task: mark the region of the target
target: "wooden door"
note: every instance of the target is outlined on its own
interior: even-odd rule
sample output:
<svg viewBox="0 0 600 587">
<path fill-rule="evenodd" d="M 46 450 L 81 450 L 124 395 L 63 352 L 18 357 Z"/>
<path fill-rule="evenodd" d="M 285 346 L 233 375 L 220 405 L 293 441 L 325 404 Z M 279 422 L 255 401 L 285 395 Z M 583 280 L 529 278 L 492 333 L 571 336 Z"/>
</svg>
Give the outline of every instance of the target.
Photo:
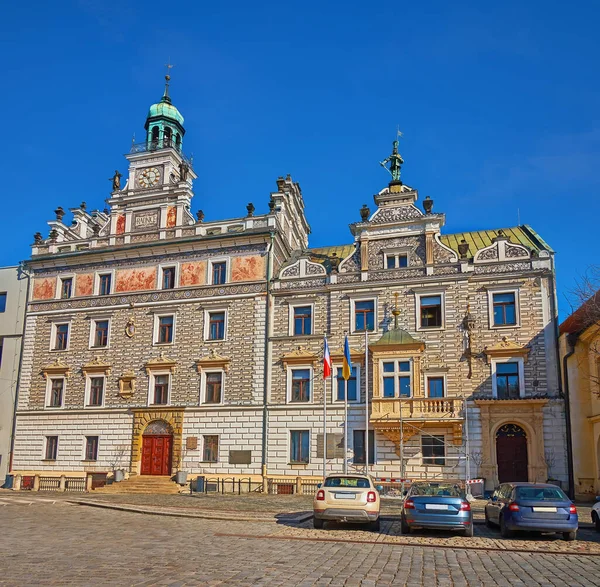
<svg viewBox="0 0 600 587">
<path fill-rule="evenodd" d="M 171 475 L 171 460 L 172 436 L 168 435 L 143 435 L 141 473 L 143 475 Z"/>
<path fill-rule="evenodd" d="M 498 432 L 496 438 L 496 445 L 498 472 L 499 483 L 503 483 L 524 481 L 528 482 L 528 468 L 527 439 L 525 431 L 517 425 L 509 424 L 501 427 Z"/>
</svg>

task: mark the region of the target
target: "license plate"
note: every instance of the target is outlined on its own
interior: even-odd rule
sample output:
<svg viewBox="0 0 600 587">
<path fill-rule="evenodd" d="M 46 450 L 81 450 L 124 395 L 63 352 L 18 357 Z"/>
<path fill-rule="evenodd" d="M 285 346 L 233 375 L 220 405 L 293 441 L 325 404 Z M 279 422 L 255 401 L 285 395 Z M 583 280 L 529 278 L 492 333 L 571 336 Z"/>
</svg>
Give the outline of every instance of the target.
<svg viewBox="0 0 600 587">
<path fill-rule="evenodd" d="M 534 507 L 532 508 L 533 512 L 551 512 L 555 513 L 557 512 L 557 508 L 555 507 Z"/>
<path fill-rule="evenodd" d="M 438 510 L 447 510 L 448 508 L 447 504 L 425 504 L 425 509 Z"/>
<path fill-rule="evenodd" d="M 355 494 L 341 493 L 336 493 L 335 496 L 338 499 L 355 499 Z"/>
</svg>

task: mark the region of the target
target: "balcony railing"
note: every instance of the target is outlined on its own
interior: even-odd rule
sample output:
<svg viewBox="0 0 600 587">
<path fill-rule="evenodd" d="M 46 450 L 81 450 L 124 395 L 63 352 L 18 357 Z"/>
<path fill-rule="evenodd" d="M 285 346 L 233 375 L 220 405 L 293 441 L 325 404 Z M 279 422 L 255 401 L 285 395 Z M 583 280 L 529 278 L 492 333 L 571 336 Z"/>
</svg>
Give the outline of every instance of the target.
<svg viewBox="0 0 600 587">
<path fill-rule="evenodd" d="M 373 398 L 372 402 L 371 421 L 398 421 L 400 418 L 400 410 L 402 410 L 402 419 L 433 420 L 457 419 L 462 417 L 462 413 L 464 400 L 457 398 L 422 399 L 402 398 L 404 399 L 392 398 Z"/>
<path fill-rule="evenodd" d="M 184 155 L 181 149 L 181 144 L 168 138 L 152 141 L 146 141 L 142 143 L 136 143 L 131 145 L 130 153 L 138 153 L 151 152 L 171 148 L 178 152 L 181 156 L 191 167 L 192 163 L 191 159 Z"/>
</svg>

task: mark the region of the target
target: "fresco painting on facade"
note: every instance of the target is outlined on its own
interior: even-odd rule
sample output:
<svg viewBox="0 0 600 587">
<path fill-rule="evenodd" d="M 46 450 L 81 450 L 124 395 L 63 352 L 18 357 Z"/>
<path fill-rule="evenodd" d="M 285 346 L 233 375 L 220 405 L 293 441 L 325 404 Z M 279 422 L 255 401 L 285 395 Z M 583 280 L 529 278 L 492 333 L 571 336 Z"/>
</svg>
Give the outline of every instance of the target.
<svg viewBox="0 0 600 587">
<path fill-rule="evenodd" d="M 156 268 L 138 268 L 140 269 L 120 270 L 116 271 L 116 283 L 115 292 L 129 292 L 147 290 L 153 290 L 156 286 Z"/>
<path fill-rule="evenodd" d="M 54 299 L 56 295 L 57 277 L 51 278 L 38 278 L 34 279 L 33 292 L 33 300 L 47 300 Z"/>
<path fill-rule="evenodd" d="M 252 256 L 234 257 L 232 260 L 232 264 L 231 277 L 233 282 L 242 281 L 254 281 L 263 280 L 265 277 L 265 257 L 257 255 Z"/>
<path fill-rule="evenodd" d="M 132 475 L 147 470 L 155 454 L 159 469 L 182 467 L 192 475 L 322 477 L 324 456 L 328 471 L 364 471 L 367 458 L 374 476 L 442 479 L 484 476 L 488 490 L 498 481 L 497 429 L 512 422 L 526 432 L 527 460 L 518 473 L 532 481 L 546 480 L 545 452 L 554 451 L 553 477 L 566 483 L 564 405 L 559 393 L 556 350 L 550 333 L 555 323 L 553 250 L 529 227 L 461 234 L 459 240 L 442 234 L 446 215 L 434 210 L 431 198 L 420 208 L 418 191 L 395 179 L 374 196 L 375 210 L 358 213 L 347 245 L 309 249 L 305 202 L 299 184 L 289 176 L 278 178 L 266 213 L 198 223 L 190 211 L 196 173 L 190 164 L 186 182 L 167 184 L 133 181 L 148 169 L 160 169 L 160 178 L 180 174 L 182 150 L 159 142 L 167 127 L 172 137 L 183 132 L 183 119 L 171 102 L 169 109 L 157 108 L 147 121 L 148 141 L 128 155 L 130 179 L 108 202 L 105 239 L 100 242 L 91 230 L 76 235 L 59 221 L 53 221 L 54 239 L 36 241 L 28 267 L 49 285 L 36 288 L 26 331 L 22 392 L 18 407 L 14 471 L 71 472 L 83 475 L 90 468 L 77 457 L 82 436 L 103 426 L 95 467 L 108 469 L 111 454 L 126 441 L 131 448 L 125 467 Z M 55 299 L 57 279 L 74 274 L 113 271 L 116 294 L 78 301 Z M 103 403 L 88 411 L 90 375 L 97 349 L 89 347 L 94 328 L 108 339 L 102 351 Z M 51 343 L 58 329 L 68 340 L 59 365 L 49 376 L 57 389 L 64 385 L 66 404 L 49 408 L 47 398 L 53 385 L 37 375 L 55 361 Z M 118 219 L 149 217 L 147 212 L 166 209 L 183 225 L 170 231 L 146 220 L 143 228 L 119 226 Z M 161 442 L 143 439 L 146 424 L 156 418 L 169 422 L 174 435 Z M 332 351 L 332 382 L 326 387 L 321 378 L 324 332 Z M 56 460 L 40 459 L 47 436 L 58 436 Z M 342 369 L 344 332 L 348 333 L 350 361 L 346 392 Z M 477 470 L 466 471 L 467 451 L 483 455 Z M 58 271 L 53 254 L 69 247 L 90 247 L 64 256 Z M 135 321 L 135 333 L 125 337 L 123 330 L 130 319 Z M 174 269 L 173 281 L 164 282 L 164 269 Z M 161 129 L 156 143 L 153 138 L 154 122 Z M 396 148 L 396 165 L 404 164 Z"/>
<path fill-rule="evenodd" d="M 166 225 L 167 228 L 172 228 L 176 226 L 177 210 L 178 209 L 174 206 L 169 206 L 167 210 L 167 214 Z"/>
<path fill-rule="evenodd" d="M 75 297 L 86 296 L 90 296 L 93 294 L 94 276 L 93 274 L 79 274 L 76 276 L 75 287 Z"/>
<path fill-rule="evenodd" d="M 116 234 L 120 235 L 124 233 L 125 231 L 125 215 L 122 214 L 117 216 L 116 225 Z"/>
</svg>

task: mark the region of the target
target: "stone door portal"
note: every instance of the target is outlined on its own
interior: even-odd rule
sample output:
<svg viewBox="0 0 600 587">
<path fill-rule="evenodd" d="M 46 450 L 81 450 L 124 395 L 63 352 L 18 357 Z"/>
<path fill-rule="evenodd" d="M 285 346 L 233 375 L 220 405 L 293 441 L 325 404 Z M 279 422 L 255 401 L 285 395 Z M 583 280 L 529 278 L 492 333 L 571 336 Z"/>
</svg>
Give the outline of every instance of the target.
<svg viewBox="0 0 600 587">
<path fill-rule="evenodd" d="M 525 431 L 519 426 L 515 424 L 505 424 L 499 428 L 496 434 L 496 446 L 498 473 L 499 483 L 528 481 L 528 468 L 527 437 Z"/>
<path fill-rule="evenodd" d="M 173 436 L 167 423 L 159 421 L 155 421 L 150 424 L 145 431 L 142 438 L 142 447 L 141 470 L 141 475 L 171 475 Z"/>
</svg>

